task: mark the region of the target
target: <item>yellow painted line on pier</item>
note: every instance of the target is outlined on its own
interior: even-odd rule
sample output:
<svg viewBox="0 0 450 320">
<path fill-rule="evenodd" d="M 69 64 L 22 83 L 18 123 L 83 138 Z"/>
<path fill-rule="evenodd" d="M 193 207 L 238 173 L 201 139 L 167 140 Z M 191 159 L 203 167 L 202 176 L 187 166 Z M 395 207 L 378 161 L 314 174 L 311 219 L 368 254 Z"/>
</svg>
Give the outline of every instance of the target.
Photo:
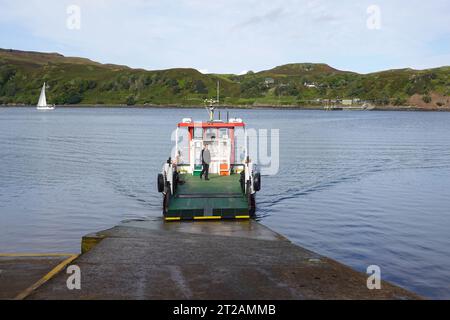
<svg viewBox="0 0 450 320">
<path fill-rule="evenodd" d="M 23 300 L 28 296 L 35 290 L 52 278 L 62 270 L 79 256 L 78 254 L 52 254 L 47 253 L 47 254 L 0 254 L 0 256 L 5 257 L 53 257 L 68 256 L 68 258 L 63 261 L 59 264 L 43 277 L 35 283 L 16 296 L 13 300 Z"/>
<path fill-rule="evenodd" d="M 250 219 L 250 216 L 237 216 L 234 218 L 239 219 Z"/>
<path fill-rule="evenodd" d="M 73 256 L 73 254 L 53 253 L 0 253 L 0 257 L 60 257 Z"/>
</svg>

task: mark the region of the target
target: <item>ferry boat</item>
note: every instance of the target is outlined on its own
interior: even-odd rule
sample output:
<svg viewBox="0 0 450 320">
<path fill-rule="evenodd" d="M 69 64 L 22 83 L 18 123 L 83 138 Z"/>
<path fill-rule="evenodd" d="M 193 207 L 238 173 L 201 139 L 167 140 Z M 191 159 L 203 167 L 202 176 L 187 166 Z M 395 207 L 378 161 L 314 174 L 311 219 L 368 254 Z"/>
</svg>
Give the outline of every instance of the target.
<svg viewBox="0 0 450 320">
<path fill-rule="evenodd" d="M 256 164 L 254 164 L 248 155 L 246 126 L 242 119 L 227 117 L 226 121 L 214 119 L 214 107 L 212 102 L 208 108 L 209 121 L 195 122 L 190 118 L 183 119 L 177 126 L 175 139 L 176 143 L 173 158 L 169 158 L 157 178 L 158 191 L 163 194 L 163 216 L 166 221 L 187 220 L 244 219 L 249 219 L 254 217 L 256 206 L 255 195 L 261 188 L 261 175 Z M 201 156 L 204 145 L 208 145 L 211 156 L 208 181 L 201 178 L 202 164 Z M 180 137 L 185 137 L 184 143 L 180 143 Z"/>
</svg>

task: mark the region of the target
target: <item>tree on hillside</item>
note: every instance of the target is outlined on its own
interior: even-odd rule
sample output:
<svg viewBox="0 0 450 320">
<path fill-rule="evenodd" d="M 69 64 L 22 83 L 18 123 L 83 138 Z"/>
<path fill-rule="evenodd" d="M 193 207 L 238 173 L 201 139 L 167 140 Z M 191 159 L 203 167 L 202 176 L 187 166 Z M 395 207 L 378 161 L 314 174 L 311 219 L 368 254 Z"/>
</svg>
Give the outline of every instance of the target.
<svg viewBox="0 0 450 320">
<path fill-rule="evenodd" d="M 430 95 L 424 95 L 422 98 L 423 101 L 428 104 L 429 103 L 431 103 L 432 99 Z"/>
<path fill-rule="evenodd" d="M 1 66 L 0 67 L 0 86 L 4 85 L 7 82 L 12 78 L 13 78 L 16 73 L 16 70 L 11 66 L 7 65 L 3 65 Z"/>
<path fill-rule="evenodd" d="M 202 80 L 197 80 L 196 82 L 195 80 L 194 88 L 195 92 L 200 94 L 204 94 L 208 93 L 208 89 Z"/>
<path fill-rule="evenodd" d="M 286 84 L 281 84 L 277 86 L 275 90 L 275 94 L 278 96 L 297 96 L 299 95 L 299 91 L 294 83 L 290 83 Z"/>
<path fill-rule="evenodd" d="M 131 96 L 128 96 L 126 100 L 126 104 L 129 106 L 132 106 L 136 104 L 136 99 L 133 95 L 129 95 Z"/>
</svg>

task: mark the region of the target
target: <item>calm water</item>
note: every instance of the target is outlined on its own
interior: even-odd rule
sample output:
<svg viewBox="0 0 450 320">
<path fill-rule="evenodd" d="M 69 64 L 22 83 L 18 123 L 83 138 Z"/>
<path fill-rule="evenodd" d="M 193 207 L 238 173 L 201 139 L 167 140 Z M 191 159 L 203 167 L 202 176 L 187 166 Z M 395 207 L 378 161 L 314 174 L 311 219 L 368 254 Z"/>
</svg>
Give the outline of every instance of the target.
<svg viewBox="0 0 450 320">
<path fill-rule="evenodd" d="M 364 271 L 369 264 L 380 265 L 384 278 L 426 296 L 436 298 L 450 298 L 450 113 L 364 112 L 283 111 L 271 110 L 234 110 L 232 115 L 244 118 L 250 128 L 280 128 L 280 172 L 275 176 L 263 177 L 263 189 L 258 195 L 258 215 L 262 223 L 285 235 L 298 244 Z M 184 116 L 205 119 L 205 110 L 77 109 L 61 109 L 48 113 L 40 113 L 32 109 L 0 109 L 0 252 L 79 252 L 81 235 L 110 227 L 125 219 L 145 219 L 161 217 L 161 197 L 156 191 L 155 178 L 171 149 L 170 135 L 176 123 Z"/>
</svg>

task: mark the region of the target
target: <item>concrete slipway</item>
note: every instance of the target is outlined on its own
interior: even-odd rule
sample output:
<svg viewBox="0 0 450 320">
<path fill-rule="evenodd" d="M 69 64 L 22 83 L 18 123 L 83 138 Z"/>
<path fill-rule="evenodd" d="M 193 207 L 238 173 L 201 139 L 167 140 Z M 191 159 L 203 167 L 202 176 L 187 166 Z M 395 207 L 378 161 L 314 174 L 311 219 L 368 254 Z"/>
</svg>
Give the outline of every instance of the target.
<svg viewBox="0 0 450 320">
<path fill-rule="evenodd" d="M 160 218 L 152 221 L 133 221 L 125 222 L 111 229 L 85 236 L 82 241 L 82 254 L 71 263 L 81 268 L 81 290 L 68 290 L 66 283 L 68 276 L 65 272 L 60 272 L 43 284 L 21 297 L 29 299 L 251 299 L 418 299 L 421 297 L 383 281 L 381 290 L 368 290 L 366 284 L 367 276 L 337 262 L 300 247 L 255 221 L 163 222 Z"/>
</svg>

